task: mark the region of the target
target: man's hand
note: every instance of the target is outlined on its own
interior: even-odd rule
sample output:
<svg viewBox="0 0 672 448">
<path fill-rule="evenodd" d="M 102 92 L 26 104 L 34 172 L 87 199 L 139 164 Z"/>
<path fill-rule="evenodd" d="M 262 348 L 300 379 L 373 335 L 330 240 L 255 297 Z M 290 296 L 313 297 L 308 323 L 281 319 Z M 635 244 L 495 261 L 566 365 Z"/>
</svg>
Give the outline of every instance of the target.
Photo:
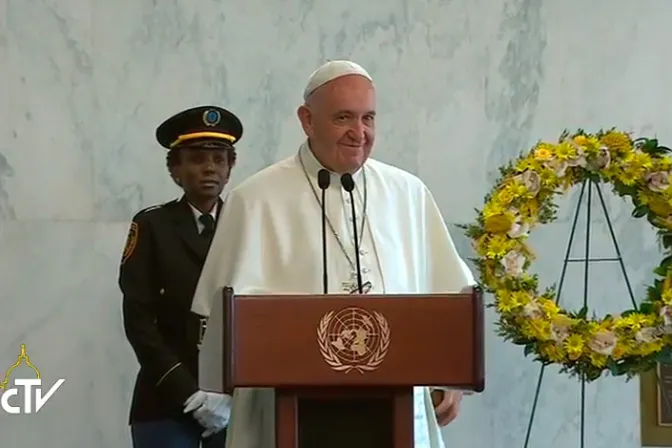
<svg viewBox="0 0 672 448">
<path fill-rule="evenodd" d="M 456 391 L 433 390 L 431 394 L 436 416 L 439 426 L 446 426 L 456 418 L 459 412 L 462 398 L 462 392 Z"/>
<path fill-rule="evenodd" d="M 189 398 L 185 403 L 184 413 L 188 413 L 193 411 L 194 418 L 206 429 L 202 436 L 204 438 L 221 431 L 228 425 L 231 411 L 231 397 L 227 395 L 223 394 L 200 391 L 198 391 Z"/>
</svg>

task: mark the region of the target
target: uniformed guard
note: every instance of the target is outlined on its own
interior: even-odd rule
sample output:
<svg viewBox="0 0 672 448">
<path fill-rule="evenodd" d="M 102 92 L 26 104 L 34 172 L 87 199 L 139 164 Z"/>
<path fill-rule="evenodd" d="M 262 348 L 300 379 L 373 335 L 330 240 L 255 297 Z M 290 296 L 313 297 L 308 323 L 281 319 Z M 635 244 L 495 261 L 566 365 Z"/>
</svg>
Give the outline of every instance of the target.
<svg viewBox="0 0 672 448">
<path fill-rule="evenodd" d="M 140 364 L 131 406 L 130 419 L 133 447 L 138 448 L 198 448 L 202 440 L 204 448 L 224 448 L 230 409 L 228 396 L 200 391 L 198 385 L 198 349 L 205 331 L 205 322 L 190 310 L 193 296 L 214 232 L 222 202 L 220 195 L 228 181 L 236 159 L 235 145 L 241 138 L 243 131 L 242 122 L 231 112 L 215 106 L 202 106 L 183 111 L 165 121 L 156 130 L 157 141 L 167 149 L 167 167 L 172 178 L 184 193 L 181 199 L 144 209 L 133 217 L 121 261 L 119 282 L 123 297 L 123 313 L 125 332 Z"/>
</svg>

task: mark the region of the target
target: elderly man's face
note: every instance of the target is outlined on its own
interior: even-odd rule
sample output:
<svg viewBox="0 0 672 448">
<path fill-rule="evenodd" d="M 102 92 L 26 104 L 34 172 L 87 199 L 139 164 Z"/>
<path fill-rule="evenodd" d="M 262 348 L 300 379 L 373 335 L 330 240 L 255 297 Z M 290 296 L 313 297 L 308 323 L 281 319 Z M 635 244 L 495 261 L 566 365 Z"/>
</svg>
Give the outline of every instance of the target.
<svg viewBox="0 0 672 448">
<path fill-rule="evenodd" d="M 311 142 L 311 148 L 317 158 L 326 168 L 339 173 L 354 172 L 366 161 L 371 152 L 375 137 L 375 93 L 372 83 L 366 78 L 356 75 L 348 75 L 334 80 L 317 89 L 311 96 L 306 106 L 299 108 L 299 117 L 305 131 Z"/>
</svg>

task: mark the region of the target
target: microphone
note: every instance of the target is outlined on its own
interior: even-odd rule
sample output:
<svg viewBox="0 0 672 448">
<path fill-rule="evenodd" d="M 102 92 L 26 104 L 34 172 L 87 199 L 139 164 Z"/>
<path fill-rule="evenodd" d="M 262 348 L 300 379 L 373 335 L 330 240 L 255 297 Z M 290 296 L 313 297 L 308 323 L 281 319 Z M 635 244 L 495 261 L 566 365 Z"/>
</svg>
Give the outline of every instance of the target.
<svg viewBox="0 0 672 448">
<path fill-rule="evenodd" d="M 325 203 L 326 199 L 326 191 L 329 187 L 331 178 L 329 171 L 322 169 L 318 173 L 318 185 L 321 190 L 321 202 L 322 224 L 322 239 L 323 261 L 323 294 L 328 294 L 328 283 L 327 260 L 326 226 L 326 207 Z"/>
<path fill-rule="evenodd" d="M 353 227 L 354 242 L 355 248 L 355 254 L 357 274 L 358 293 L 363 294 L 363 288 L 361 271 L 360 260 L 360 252 L 357 231 L 357 221 L 355 209 L 355 204 L 353 192 L 355 185 L 354 180 L 351 174 L 346 173 L 341 176 L 341 183 L 343 188 L 348 192 L 350 197 Z"/>
</svg>

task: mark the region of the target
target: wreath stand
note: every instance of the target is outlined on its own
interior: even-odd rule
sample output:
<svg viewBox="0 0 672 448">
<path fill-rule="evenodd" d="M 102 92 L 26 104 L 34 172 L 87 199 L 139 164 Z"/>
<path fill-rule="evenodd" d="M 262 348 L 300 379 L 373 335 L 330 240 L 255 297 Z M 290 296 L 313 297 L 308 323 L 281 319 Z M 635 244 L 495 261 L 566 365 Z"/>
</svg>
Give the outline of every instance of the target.
<svg viewBox="0 0 672 448">
<path fill-rule="evenodd" d="M 568 264 L 580 262 L 584 264 L 583 288 L 583 307 L 587 310 L 588 302 L 588 289 L 589 269 L 590 263 L 605 262 L 618 262 L 625 280 L 629 296 L 634 309 L 638 309 L 621 254 L 620 250 L 599 184 L 593 180 L 588 179 L 583 181 L 577 203 L 561 273 L 557 288 L 555 303 L 559 304 Z M 597 192 L 616 254 L 616 257 L 604 258 L 591 258 L 590 254 L 591 226 L 591 210 L 593 189 Z M 585 203 L 586 213 L 586 229 L 584 254 L 583 258 L 570 258 L 571 251 L 579 216 L 583 203 L 584 194 L 588 197 Z M 534 397 L 523 448 L 528 448 L 546 365 L 542 364 L 539 373 Z M 585 378 L 581 378 L 580 425 L 580 448 L 585 448 Z M 667 395 L 663 393 L 665 410 L 672 410 L 672 405 Z M 659 387 L 661 386 L 660 379 L 656 370 L 656 376 Z"/>
</svg>

